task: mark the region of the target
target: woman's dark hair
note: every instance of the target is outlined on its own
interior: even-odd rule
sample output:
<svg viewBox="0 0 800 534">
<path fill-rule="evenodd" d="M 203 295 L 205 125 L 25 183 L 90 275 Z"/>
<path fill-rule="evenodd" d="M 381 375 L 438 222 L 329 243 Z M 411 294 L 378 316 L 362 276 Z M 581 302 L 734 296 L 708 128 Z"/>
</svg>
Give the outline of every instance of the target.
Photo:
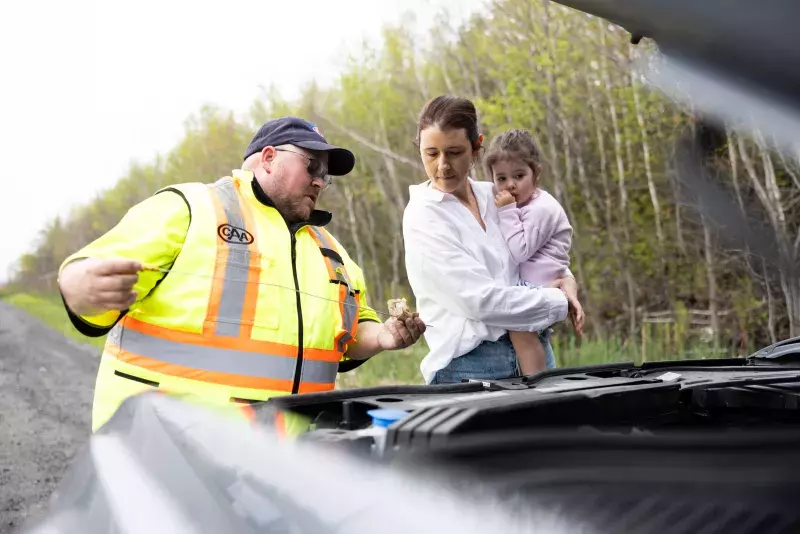
<svg viewBox="0 0 800 534">
<path fill-rule="evenodd" d="M 418 131 L 414 144 L 419 148 L 421 131 L 432 126 L 438 126 L 441 130 L 454 129 L 464 129 L 474 150 L 479 149 L 478 140 L 479 135 L 478 128 L 477 112 L 473 103 L 467 99 L 451 95 L 441 95 L 428 101 L 422 109 L 418 118 Z"/>
<path fill-rule="evenodd" d="M 494 138 L 491 142 L 484 159 L 484 165 L 488 176 L 492 178 L 492 167 L 499 161 L 505 161 L 513 159 L 521 161 L 527 164 L 533 172 L 534 182 L 537 182 L 538 175 L 540 168 L 540 152 L 530 133 L 526 130 L 518 129 L 513 129 L 505 132 Z"/>
</svg>

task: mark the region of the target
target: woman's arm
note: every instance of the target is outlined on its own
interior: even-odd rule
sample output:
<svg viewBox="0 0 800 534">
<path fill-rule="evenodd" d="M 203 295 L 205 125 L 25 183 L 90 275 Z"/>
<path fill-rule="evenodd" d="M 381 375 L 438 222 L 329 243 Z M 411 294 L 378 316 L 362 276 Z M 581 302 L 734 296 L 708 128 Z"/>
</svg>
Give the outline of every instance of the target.
<svg viewBox="0 0 800 534">
<path fill-rule="evenodd" d="M 520 286 L 504 286 L 496 283 L 485 266 L 460 245 L 457 231 L 446 221 L 404 217 L 404 234 L 406 253 L 406 268 L 410 283 L 417 299 L 425 298 L 434 300 L 441 306 L 465 317 L 490 325 L 510 330 L 535 331 L 565 319 L 567 315 L 567 299 L 561 289 L 545 289 L 535 290 Z"/>
</svg>

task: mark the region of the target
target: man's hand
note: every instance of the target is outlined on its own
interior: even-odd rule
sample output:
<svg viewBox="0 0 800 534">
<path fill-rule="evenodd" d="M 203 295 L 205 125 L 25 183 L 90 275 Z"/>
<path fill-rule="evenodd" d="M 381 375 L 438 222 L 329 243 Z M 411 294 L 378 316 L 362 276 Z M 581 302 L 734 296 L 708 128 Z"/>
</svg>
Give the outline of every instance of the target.
<svg viewBox="0 0 800 534">
<path fill-rule="evenodd" d="M 495 203 L 497 208 L 498 208 L 515 203 L 515 199 L 507 190 L 503 190 L 498 193 L 495 198 Z"/>
<path fill-rule="evenodd" d="M 423 321 L 419 318 L 419 314 L 415 312 L 403 322 L 395 318 L 391 318 L 383 324 L 383 329 L 378 336 L 378 343 L 381 350 L 394 350 L 406 348 L 414 344 L 422 335 L 426 331 L 426 326 Z"/>
<path fill-rule="evenodd" d="M 103 259 L 90 258 L 70 263 L 64 268 L 59 278 L 59 286 L 66 302 L 71 311 L 78 315 L 97 315 L 112 310 L 121 311 L 130 307 L 136 301 L 137 295 L 132 289 L 138 280 L 138 273 L 142 268 L 141 263 L 129 260 Z"/>
<path fill-rule="evenodd" d="M 359 323 L 356 343 L 349 346 L 346 354 L 349 358 L 357 360 L 367 359 L 385 350 L 395 350 L 405 348 L 415 343 L 426 330 L 426 326 L 415 311 L 406 321 L 399 321 L 395 318 L 391 318 L 384 323 L 370 322 Z"/>
</svg>

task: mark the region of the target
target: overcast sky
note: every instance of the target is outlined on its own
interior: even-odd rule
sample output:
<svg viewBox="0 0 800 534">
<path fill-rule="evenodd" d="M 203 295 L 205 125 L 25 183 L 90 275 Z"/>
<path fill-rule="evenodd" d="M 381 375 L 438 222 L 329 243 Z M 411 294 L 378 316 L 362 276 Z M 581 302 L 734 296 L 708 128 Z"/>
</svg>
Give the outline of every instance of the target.
<svg viewBox="0 0 800 534">
<path fill-rule="evenodd" d="M 90 199 L 95 192 L 110 187 L 125 173 L 131 161 L 150 162 L 157 153 L 167 153 L 181 138 L 184 120 L 208 102 L 244 115 L 262 88 L 274 83 L 285 97 L 292 98 L 308 80 L 329 81 L 339 72 L 345 51 L 357 51 L 362 38 L 376 40 L 383 24 L 398 22 L 403 11 L 414 11 L 420 30 L 433 22 L 435 13 L 444 6 L 451 14 L 454 25 L 485 3 L 481 0 L 298 0 L 277 2 L 270 0 L 127 0 L 28 0 L 17 2 L 0 2 L 0 178 L 4 187 L 0 200 L 0 281 L 4 280 L 11 262 L 30 249 L 40 229 L 50 218 Z"/>
</svg>

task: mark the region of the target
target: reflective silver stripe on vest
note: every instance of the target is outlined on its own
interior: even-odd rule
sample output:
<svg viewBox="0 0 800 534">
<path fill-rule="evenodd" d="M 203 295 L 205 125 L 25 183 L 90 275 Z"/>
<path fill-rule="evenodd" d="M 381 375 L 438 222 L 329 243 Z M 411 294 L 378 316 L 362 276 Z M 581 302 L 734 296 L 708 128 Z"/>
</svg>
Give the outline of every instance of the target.
<svg viewBox="0 0 800 534">
<path fill-rule="evenodd" d="M 347 275 L 344 265 L 337 260 L 326 256 L 325 260 L 330 261 L 340 283 L 344 283 L 348 289 L 344 304 L 343 327 L 347 331 L 339 340 L 337 348 L 338 352 L 344 352 L 345 348 L 345 344 L 349 342 L 353 339 L 351 334 L 356 323 L 357 317 L 357 305 L 353 287 Z M 324 247 L 338 252 L 322 230 L 312 226 L 308 228 L 315 234 Z"/>
<path fill-rule="evenodd" d="M 122 336 L 115 336 L 112 341 L 120 346 L 122 350 L 161 361 L 165 363 L 213 372 L 225 373 L 258 378 L 293 381 L 295 372 L 296 358 L 292 357 L 260 353 L 248 352 L 170 341 L 126 328 Z M 334 383 L 337 375 L 338 363 L 305 359 L 303 364 L 302 381 L 329 384 Z"/>
<path fill-rule="evenodd" d="M 247 287 L 251 252 L 250 247 L 256 246 L 243 243 L 228 243 L 228 257 L 225 269 L 215 332 L 216 336 L 239 337 L 240 333 L 242 315 Z M 216 194 L 225 213 L 227 221 L 218 221 L 218 225 L 226 223 L 239 229 L 243 229 L 255 236 L 254 229 L 247 227 L 245 219 L 242 214 L 236 188 L 231 178 L 223 178 L 214 183 L 211 187 L 212 194 Z"/>
</svg>

